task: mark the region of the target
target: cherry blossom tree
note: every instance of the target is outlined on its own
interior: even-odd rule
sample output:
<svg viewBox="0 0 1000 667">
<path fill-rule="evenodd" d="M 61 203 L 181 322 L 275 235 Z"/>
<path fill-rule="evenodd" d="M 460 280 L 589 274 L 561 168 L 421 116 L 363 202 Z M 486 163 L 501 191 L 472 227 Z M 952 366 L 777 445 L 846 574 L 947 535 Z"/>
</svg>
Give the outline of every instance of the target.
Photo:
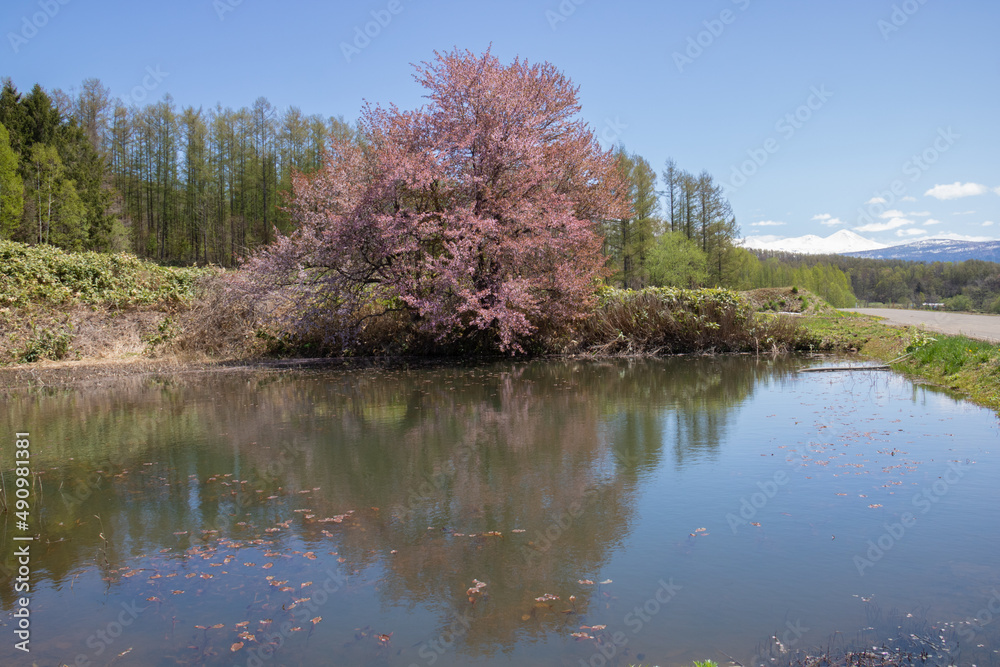
<svg viewBox="0 0 1000 667">
<path fill-rule="evenodd" d="M 290 208 L 297 228 L 254 255 L 245 266 L 246 285 L 257 302 L 275 304 L 275 297 L 286 298 L 282 323 L 292 334 L 322 335 L 325 344 L 348 348 L 372 320 L 393 312 L 406 314 L 417 331 L 433 334 L 441 343 L 471 338 L 492 349 L 517 352 L 534 332 L 563 330 L 589 311 L 595 289 L 606 272 L 596 222 L 628 215 L 625 190 L 611 153 L 601 150 L 591 130 L 579 117 L 578 89 L 552 64 L 502 63 L 488 52 L 480 56 L 457 50 L 416 66 L 415 79 L 427 89 L 427 104 L 413 111 L 365 106 L 356 136 L 335 137 L 324 167 L 312 176 L 297 175 Z"/>
</svg>

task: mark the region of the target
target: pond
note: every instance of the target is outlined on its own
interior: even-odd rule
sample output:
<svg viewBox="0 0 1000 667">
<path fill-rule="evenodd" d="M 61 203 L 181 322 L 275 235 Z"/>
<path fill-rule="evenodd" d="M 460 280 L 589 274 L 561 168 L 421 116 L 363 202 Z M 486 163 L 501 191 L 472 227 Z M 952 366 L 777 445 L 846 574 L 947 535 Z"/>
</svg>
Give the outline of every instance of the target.
<svg viewBox="0 0 1000 667">
<path fill-rule="evenodd" d="M 399 369 L 262 369 L 133 377 L 98 385 L 14 391 L 0 399 L 1 453 L 9 508 L 2 537 L 0 664 L 49 665 L 689 665 L 697 658 L 753 664 L 813 647 L 881 642 L 902 632 L 923 633 L 955 644 L 962 664 L 996 664 L 1000 642 L 1000 482 L 996 414 L 884 371 L 801 373 L 830 361 L 815 358 L 683 357 L 648 361 L 545 361 Z M 15 515 L 15 438 L 18 431 L 30 433 L 30 527 L 26 532 Z M 15 647 L 25 596 L 30 614 L 30 655 Z M 29 593 L 18 587 L 18 550 L 30 545 Z"/>
</svg>

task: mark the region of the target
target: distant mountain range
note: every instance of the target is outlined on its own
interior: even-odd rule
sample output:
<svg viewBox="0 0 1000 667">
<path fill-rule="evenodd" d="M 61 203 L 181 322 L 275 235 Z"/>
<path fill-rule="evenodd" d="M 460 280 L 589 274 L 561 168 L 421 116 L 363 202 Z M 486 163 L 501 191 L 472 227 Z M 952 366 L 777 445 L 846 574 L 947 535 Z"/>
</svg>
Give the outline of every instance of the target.
<svg viewBox="0 0 1000 667">
<path fill-rule="evenodd" d="M 996 262 L 1000 262 L 1000 241 L 975 242 L 945 239 L 926 239 L 898 246 L 857 252 L 843 253 L 850 256 L 880 259 L 896 259 L 926 262 L 957 262 L 974 259 Z"/>
<path fill-rule="evenodd" d="M 989 241 L 977 242 L 946 239 L 926 239 L 895 246 L 886 246 L 847 230 L 841 230 L 828 237 L 824 238 L 813 235 L 782 239 L 763 237 L 748 237 L 742 241 L 743 247 L 800 254 L 840 254 L 850 256 L 877 259 L 895 259 L 925 262 L 957 262 L 974 259 L 1000 263 L 1000 241 Z"/>
<path fill-rule="evenodd" d="M 800 254 L 846 254 L 856 252 L 878 250 L 888 247 L 847 230 L 841 230 L 826 238 L 813 235 L 808 235 L 800 237 L 777 239 L 773 237 L 748 237 L 742 240 L 742 245 L 748 248 Z"/>
</svg>

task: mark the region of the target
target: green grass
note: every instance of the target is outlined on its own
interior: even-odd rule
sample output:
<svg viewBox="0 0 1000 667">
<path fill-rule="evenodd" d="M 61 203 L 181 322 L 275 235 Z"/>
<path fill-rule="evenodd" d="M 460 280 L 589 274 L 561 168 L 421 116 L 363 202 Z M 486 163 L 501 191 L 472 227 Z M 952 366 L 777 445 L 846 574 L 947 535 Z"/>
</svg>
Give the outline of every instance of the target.
<svg viewBox="0 0 1000 667">
<path fill-rule="evenodd" d="M 806 331 L 805 343 L 801 349 L 805 351 L 821 351 L 842 352 L 859 351 L 872 340 L 885 335 L 887 327 L 875 319 L 858 314 L 835 311 L 801 318 L 800 322 Z"/>
<path fill-rule="evenodd" d="M 836 315 L 801 318 L 809 343 L 806 349 L 835 352 L 857 352 L 864 356 L 892 365 L 898 371 L 962 393 L 976 403 L 1000 412 L 1000 346 L 966 337 L 924 332 L 913 327 L 901 327 L 882 324 L 879 319 L 856 314 L 840 313 Z"/>
<path fill-rule="evenodd" d="M 932 334 L 922 346 L 915 346 L 912 352 L 914 362 L 920 365 L 938 369 L 942 375 L 955 375 L 967 370 L 974 370 L 987 367 L 992 363 L 997 361 L 998 346 L 962 336 L 936 336 Z"/>
<path fill-rule="evenodd" d="M 79 304 L 121 306 L 141 305 L 168 302 L 184 302 L 193 299 L 196 280 L 207 273 L 207 269 L 162 267 L 125 253 L 107 254 L 92 252 L 69 252 L 47 245 L 35 246 L 0 240 L 0 307 L 59 306 Z"/>
</svg>

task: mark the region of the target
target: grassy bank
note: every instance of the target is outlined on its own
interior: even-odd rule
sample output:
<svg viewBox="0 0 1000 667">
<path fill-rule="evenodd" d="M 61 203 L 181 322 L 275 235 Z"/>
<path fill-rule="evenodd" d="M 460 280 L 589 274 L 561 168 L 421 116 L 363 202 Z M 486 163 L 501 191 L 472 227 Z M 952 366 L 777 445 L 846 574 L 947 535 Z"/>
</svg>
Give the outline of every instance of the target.
<svg viewBox="0 0 1000 667">
<path fill-rule="evenodd" d="M 127 254 L 71 253 L 49 246 L 32 246 L 0 240 L 0 364 L 10 364 L 79 359 L 102 360 L 137 358 L 154 354 L 178 332 L 177 315 L 195 303 L 198 280 L 212 272 L 203 269 L 162 267 Z"/>
<path fill-rule="evenodd" d="M 323 349 L 313 341 L 287 339 L 250 305 L 229 298 L 223 273 L 216 269 L 162 267 L 126 254 L 70 253 L 53 248 L 0 241 L 0 366 L 51 361 L 138 362 L 145 368 L 152 359 L 169 363 L 321 356 L 344 352 Z M 637 290 L 602 289 L 594 313 L 560 337 L 538 337 L 533 354 L 646 355 L 689 353 L 734 353 L 777 354 L 797 351 L 853 353 L 892 364 L 901 372 L 965 393 L 975 402 L 1000 411 L 1000 347 L 960 336 L 928 335 L 915 329 L 884 325 L 878 319 L 836 311 L 818 297 L 795 287 L 738 293 L 722 289 L 694 290 L 655 288 Z M 405 316 L 371 329 L 365 348 L 349 351 L 354 357 L 424 354 L 463 354 L 462 346 L 441 346 L 415 333 Z"/>
<path fill-rule="evenodd" d="M 979 404 L 1000 412 L 1000 346 L 966 337 L 924 332 L 913 327 L 903 327 L 884 324 L 877 318 L 850 313 L 835 312 L 803 317 L 801 323 L 814 350 L 839 352 L 856 352 L 865 357 L 888 363 L 897 371 L 962 393 Z"/>
<path fill-rule="evenodd" d="M 400 310 L 370 321 L 348 346 L 329 348 L 329 326 L 317 327 L 314 336 L 284 332 L 274 304 L 249 303 L 226 285 L 233 274 L 216 270 L 164 267 L 129 256 L 66 252 L 50 247 L 0 242 L 0 365 L 52 361 L 129 361 L 172 358 L 189 361 L 338 356 L 354 357 L 471 356 L 496 355 L 490 332 L 469 328 L 468 334 L 444 341 L 423 330 L 415 314 Z M 642 355 L 689 353 L 783 353 L 802 346 L 800 331 L 784 312 L 803 310 L 809 302 L 804 295 L 767 290 L 749 296 L 723 289 L 690 290 L 666 288 L 638 290 L 602 289 L 591 315 L 568 326 L 545 326 L 524 344 L 529 354 Z"/>
</svg>

